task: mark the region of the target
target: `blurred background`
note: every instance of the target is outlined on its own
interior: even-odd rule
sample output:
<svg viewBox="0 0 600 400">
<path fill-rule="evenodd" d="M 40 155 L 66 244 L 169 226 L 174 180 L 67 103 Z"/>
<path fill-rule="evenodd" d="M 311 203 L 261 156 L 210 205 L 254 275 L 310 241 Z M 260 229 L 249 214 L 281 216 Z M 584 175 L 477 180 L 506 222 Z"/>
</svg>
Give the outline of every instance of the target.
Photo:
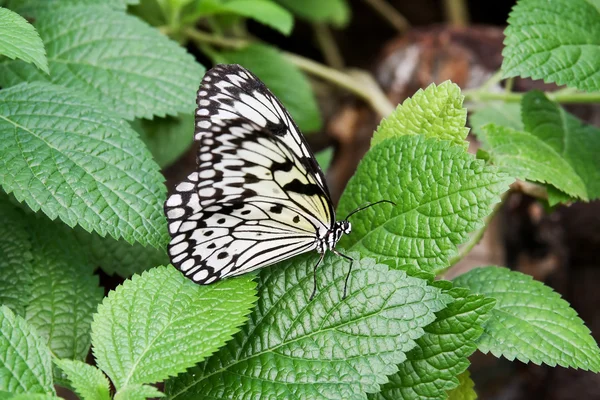
<svg viewBox="0 0 600 400">
<path fill-rule="evenodd" d="M 451 80 L 465 90 L 479 87 L 499 69 L 502 62 L 503 32 L 510 11 L 515 2 L 511 0 L 482 1 L 474 0 L 350 0 L 346 3 L 350 14 L 346 25 L 322 24 L 297 17 L 291 36 L 285 36 L 266 26 L 250 20 L 246 24 L 247 34 L 284 50 L 339 71 L 344 71 L 367 88 L 372 85 L 374 96 L 383 94 L 394 106 L 430 84 Z M 476 266 L 498 264 L 526 273 L 554 288 L 574 307 L 598 340 L 600 321 L 598 315 L 600 272 L 597 251 L 600 246 L 600 206 L 598 202 L 573 204 L 549 209 L 528 191 L 515 188 L 489 227 L 482 240 L 467 257 L 449 271 L 445 277 L 449 279 Z M 369 146 L 371 137 L 381 118 L 374 105 L 335 84 L 308 74 L 324 122 L 319 130 L 306 133 L 314 152 L 332 148 L 333 157 L 326 176 L 335 202 Z M 523 364 L 475 353 L 470 371 L 481 399 L 600 399 L 600 375 L 576 370 Z M 196 148 L 193 144 L 177 161 L 164 170 L 170 189 L 195 166 Z M 589 124 L 600 125 L 600 113 L 597 105 L 567 105 L 567 109 Z M 533 89 L 552 90 L 557 88 L 538 81 L 516 78 L 513 83 L 514 92 Z M 213 61 L 191 45 L 189 49 L 207 68 Z M 479 145 L 470 134 L 470 152 L 476 152 Z M 467 109 L 478 106 L 467 102 Z"/>
</svg>

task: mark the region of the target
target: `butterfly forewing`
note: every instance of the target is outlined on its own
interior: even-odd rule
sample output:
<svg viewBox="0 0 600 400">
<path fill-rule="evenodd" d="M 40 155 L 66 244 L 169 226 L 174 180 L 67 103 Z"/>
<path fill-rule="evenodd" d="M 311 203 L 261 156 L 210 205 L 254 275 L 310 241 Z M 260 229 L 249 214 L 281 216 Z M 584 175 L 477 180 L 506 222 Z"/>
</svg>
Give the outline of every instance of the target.
<svg viewBox="0 0 600 400">
<path fill-rule="evenodd" d="M 165 208 L 172 240 L 168 248 L 172 262 L 188 276 L 200 283 L 210 283 L 225 276 L 238 275 L 294 256 L 315 249 L 317 237 L 322 237 L 333 225 L 334 213 L 323 175 L 303 137 L 281 104 L 254 75 L 237 65 L 216 66 L 207 73 L 198 93 L 195 138 L 199 143 L 198 170 L 177 186 L 173 195 L 166 201 Z"/>
</svg>

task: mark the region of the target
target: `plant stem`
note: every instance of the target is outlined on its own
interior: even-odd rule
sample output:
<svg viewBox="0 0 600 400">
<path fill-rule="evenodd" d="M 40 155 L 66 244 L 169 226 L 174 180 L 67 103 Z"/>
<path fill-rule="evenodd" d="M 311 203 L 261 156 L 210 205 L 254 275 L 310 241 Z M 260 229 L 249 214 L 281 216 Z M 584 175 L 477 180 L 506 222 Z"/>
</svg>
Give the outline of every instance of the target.
<svg viewBox="0 0 600 400">
<path fill-rule="evenodd" d="M 326 63 L 331 67 L 338 69 L 342 69 L 344 66 L 344 61 L 330 29 L 326 24 L 320 23 L 315 23 L 313 26 L 316 39 Z"/>
<path fill-rule="evenodd" d="M 231 38 L 227 38 L 222 36 L 216 35 L 206 32 L 201 31 L 190 27 L 185 30 L 185 34 L 191 39 L 200 43 L 204 43 L 217 46 L 236 49 L 240 49 L 246 47 L 251 43 L 248 41 L 243 39 Z"/>
<path fill-rule="evenodd" d="M 302 70 L 323 79 L 347 90 L 359 97 L 368 103 L 380 116 L 385 117 L 394 111 L 394 107 L 368 73 L 363 71 L 360 71 L 362 83 L 348 74 L 336 70 L 325 66 L 310 59 L 291 53 L 283 52 L 286 59 Z M 367 74 L 370 79 L 366 78 Z"/>
<path fill-rule="evenodd" d="M 469 17 L 467 8 L 465 0 L 444 0 L 444 9 L 447 21 L 453 26 L 462 27 L 466 27 L 469 22 Z"/>
<path fill-rule="evenodd" d="M 364 0 L 370 6 L 385 20 L 401 34 L 405 33 L 410 28 L 410 24 L 406 18 L 398 11 L 394 7 L 384 0 Z"/>
<path fill-rule="evenodd" d="M 593 103 L 600 102 L 600 92 L 576 92 L 559 90 L 552 92 L 544 92 L 549 99 L 559 103 Z M 469 101 L 485 101 L 498 100 L 508 102 L 520 102 L 526 93 L 504 92 L 490 92 L 479 88 L 476 89 L 464 91 L 465 99 Z"/>
</svg>

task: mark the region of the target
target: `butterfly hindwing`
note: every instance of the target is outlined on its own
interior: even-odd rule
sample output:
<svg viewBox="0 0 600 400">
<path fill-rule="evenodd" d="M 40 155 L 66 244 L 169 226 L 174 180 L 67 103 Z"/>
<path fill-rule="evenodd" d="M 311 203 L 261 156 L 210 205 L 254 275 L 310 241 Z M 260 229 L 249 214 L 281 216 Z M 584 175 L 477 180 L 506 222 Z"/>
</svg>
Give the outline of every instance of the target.
<svg viewBox="0 0 600 400">
<path fill-rule="evenodd" d="M 169 250 L 173 264 L 198 283 L 210 283 L 223 277 L 244 273 L 314 249 L 317 237 L 321 237 L 333 225 L 334 213 L 322 173 L 304 139 L 282 105 L 254 75 L 238 65 L 216 66 L 207 73 L 198 93 L 195 138 L 199 143 L 198 170 L 177 186 L 174 194 L 167 200 L 165 207 L 172 239 Z"/>
</svg>

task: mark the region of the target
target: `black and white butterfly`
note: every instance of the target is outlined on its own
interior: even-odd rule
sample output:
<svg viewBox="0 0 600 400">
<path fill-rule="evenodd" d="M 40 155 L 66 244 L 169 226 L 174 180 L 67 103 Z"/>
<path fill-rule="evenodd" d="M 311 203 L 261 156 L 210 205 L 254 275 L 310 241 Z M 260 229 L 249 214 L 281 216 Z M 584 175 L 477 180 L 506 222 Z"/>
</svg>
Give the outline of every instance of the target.
<svg viewBox="0 0 600 400">
<path fill-rule="evenodd" d="M 348 219 L 336 222 L 335 213 L 324 175 L 307 143 L 289 114 L 278 100 L 256 76 L 239 65 L 217 65 L 206 73 L 197 94 L 197 105 L 195 121 L 195 140 L 199 142 L 198 168 L 176 187 L 174 192 L 166 201 L 165 208 L 171 240 L 168 250 L 172 263 L 188 277 L 199 284 L 209 284 L 221 279 L 246 273 L 315 249 L 320 255 L 315 271 L 328 250 L 349 260 L 352 268 L 352 259 L 338 252 L 335 247 L 342 235 L 351 233 L 351 225 Z M 344 298 L 346 294 L 349 271 L 345 281 Z M 311 298 L 315 295 L 316 279 Z"/>
</svg>

